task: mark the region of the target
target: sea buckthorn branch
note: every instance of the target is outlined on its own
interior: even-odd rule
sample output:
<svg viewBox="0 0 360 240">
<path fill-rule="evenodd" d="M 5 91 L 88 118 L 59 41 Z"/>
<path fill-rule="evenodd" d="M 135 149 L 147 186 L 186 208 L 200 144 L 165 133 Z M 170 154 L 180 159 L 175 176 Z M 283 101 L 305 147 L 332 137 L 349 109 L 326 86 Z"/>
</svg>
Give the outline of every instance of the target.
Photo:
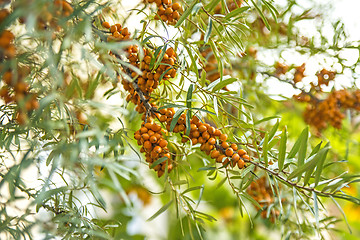
<svg viewBox="0 0 360 240">
<path fill-rule="evenodd" d="M 253 165 L 267 172 L 278 179 L 279 180 L 286 185 L 293 187 L 294 187 L 300 192 L 310 199 L 312 199 L 312 197 L 311 196 L 306 194 L 306 192 L 310 193 L 315 192 L 318 196 L 327 197 L 331 197 L 348 200 L 347 195 L 343 195 L 335 194 L 340 191 L 339 190 L 335 192 L 323 192 L 313 188 L 300 185 L 296 182 L 293 182 L 280 174 L 283 172 L 276 172 L 266 167 L 259 162 L 251 160 L 244 160 L 245 163 L 248 163 Z M 360 200 L 357 199 L 357 203 L 360 204 Z"/>
<path fill-rule="evenodd" d="M 167 142 L 164 138 L 163 133 L 170 132 L 179 133 L 184 136 L 186 129 L 186 115 L 183 113 L 177 120 L 174 126 L 171 126 L 174 120 L 175 110 L 172 108 L 158 110 L 157 106 L 151 102 L 150 93 L 158 86 L 161 76 L 163 76 L 163 80 L 167 80 L 171 77 L 175 77 L 176 71 L 173 67 L 176 62 L 176 54 L 172 48 L 168 48 L 164 54 L 160 64 L 156 69 L 150 69 L 150 64 L 154 60 L 158 63 L 159 52 L 157 57 L 152 53 L 148 49 L 144 48 L 144 58 L 140 61 L 137 54 L 138 49 L 130 46 L 127 50 L 129 63 L 142 71 L 142 76 L 127 68 L 123 68 L 127 75 L 136 80 L 131 82 L 125 79 L 121 81 L 125 89 L 130 92 L 126 100 L 131 101 L 137 106 L 136 109 L 139 113 L 146 113 L 142 117 L 144 121 L 140 130 L 136 131 L 134 136 L 138 143 L 141 147 L 140 152 L 145 153 L 146 160 L 158 173 L 160 178 L 163 174 L 167 164 L 169 173 L 173 167 L 171 160 L 171 156 L 167 147 Z M 227 138 L 227 134 L 222 134 L 220 130 L 216 129 L 208 124 L 203 124 L 195 115 L 190 121 L 190 131 L 189 138 L 183 138 L 182 143 L 190 139 L 194 145 L 199 142 L 201 145 L 200 150 L 203 151 L 212 158 L 226 166 L 231 162 L 232 167 L 237 166 L 241 169 L 245 165 L 243 159 L 249 159 L 249 157 L 244 149 L 238 149 L 237 145 L 226 142 Z M 113 25 L 103 21 L 102 26 L 109 29 L 112 35 L 107 40 L 121 41 L 129 38 L 121 37 L 123 34 L 121 26 L 117 24 Z M 166 124 L 166 132 L 161 132 L 161 126 L 153 121 L 154 116 L 162 123 Z M 219 138 L 219 144 L 215 138 Z M 128 31 L 125 32 L 126 36 L 128 36 Z M 120 57 L 118 54 L 114 57 Z M 167 75 L 165 71 L 169 71 Z"/>
</svg>

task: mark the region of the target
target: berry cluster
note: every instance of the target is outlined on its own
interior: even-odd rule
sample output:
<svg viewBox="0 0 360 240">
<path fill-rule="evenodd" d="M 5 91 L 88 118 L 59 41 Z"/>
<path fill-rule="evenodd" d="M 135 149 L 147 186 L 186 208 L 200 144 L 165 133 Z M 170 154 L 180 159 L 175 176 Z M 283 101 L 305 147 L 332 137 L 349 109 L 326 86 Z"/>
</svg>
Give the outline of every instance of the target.
<svg viewBox="0 0 360 240">
<path fill-rule="evenodd" d="M 139 146 L 142 146 L 140 150 L 141 153 L 145 153 L 146 160 L 149 164 L 150 167 L 157 160 L 163 158 L 163 161 L 155 166 L 153 169 L 157 172 L 159 178 L 164 174 L 166 165 L 169 173 L 173 167 L 171 160 L 171 156 L 167 147 L 168 143 L 164 138 L 163 135 L 164 130 L 162 130 L 161 126 L 153 121 L 151 122 L 147 121 L 142 123 L 141 128 L 135 132 L 134 137 L 136 139 Z"/>
<path fill-rule="evenodd" d="M 329 95 L 327 99 L 317 102 L 312 102 L 308 105 L 304 114 L 304 118 L 307 123 L 313 126 L 318 130 L 327 129 L 328 123 L 334 127 L 340 129 L 342 125 L 342 121 L 346 115 L 342 111 L 342 109 L 353 109 L 360 112 L 360 90 L 357 90 L 352 93 L 346 90 L 340 90 L 338 91 L 334 91 Z"/>
<path fill-rule="evenodd" d="M 2 76 L 2 80 L 5 86 L 0 89 L 0 97 L 4 100 L 5 104 L 8 104 L 14 102 L 16 103 L 18 108 L 17 110 L 16 119 L 19 124 L 25 124 L 27 120 L 28 116 L 27 114 L 33 110 L 39 107 L 36 94 L 29 93 L 29 85 L 23 80 L 29 73 L 29 69 L 25 67 L 18 67 L 16 71 L 12 70 L 9 68 L 5 69 L 2 65 L 0 69 L 3 74 Z M 4 30 L 0 35 L 0 58 L 1 62 L 14 58 L 16 54 L 16 50 L 13 44 L 14 36 L 9 30 Z M 9 14 L 9 11 L 3 8 L 0 12 L 0 24 L 4 21 Z"/>
<path fill-rule="evenodd" d="M 263 176 L 254 181 L 250 184 L 250 185 L 247 190 L 248 194 L 255 200 L 257 201 L 262 208 L 261 215 L 262 218 L 267 218 L 267 209 L 273 202 L 274 204 L 274 197 L 273 192 L 270 185 L 265 176 Z M 275 217 L 279 216 L 280 212 L 279 211 L 275 209 L 271 209 L 271 215 L 270 220 L 274 222 L 274 217 Z M 261 209 L 257 207 L 258 211 L 259 210 Z"/>
<path fill-rule="evenodd" d="M 108 42 L 113 41 L 117 41 L 126 40 L 130 39 L 130 34 L 127 27 L 123 28 L 122 28 L 121 24 L 118 24 L 110 25 L 110 23 L 105 21 L 102 24 L 103 27 L 109 29 L 109 30 L 112 35 L 107 38 L 107 40 Z"/>
<path fill-rule="evenodd" d="M 54 29 L 59 32 L 61 28 L 58 24 L 58 18 L 61 17 L 66 17 L 70 16 L 73 12 L 73 9 L 71 5 L 67 1 L 63 0 L 54 0 L 52 4 L 50 2 L 43 5 L 42 10 L 41 8 L 40 13 L 37 18 L 37 26 L 39 29 L 46 30 L 50 28 Z M 16 8 L 22 6 L 27 5 L 30 7 L 34 6 L 33 5 L 33 1 L 31 0 L 20 0 L 14 2 L 13 7 Z M 24 16 L 20 18 L 20 23 L 25 23 L 27 20 L 27 16 Z"/>
<path fill-rule="evenodd" d="M 140 151 L 145 154 L 146 160 L 151 167 L 159 158 L 162 162 L 153 167 L 160 178 L 167 168 L 168 173 L 173 169 L 174 163 L 167 147 L 168 143 L 163 134 L 172 131 L 176 133 L 180 133 L 183 137 L 182 142 L 184 143 L 191 138 L 192 144 L 201 143 L 200 149 L 212 158 L 226 166 L 230 164 L 233 167 L 237 166 L 241 169 L 250 158 L 243 149 L 238 149 L 237 145 L 233 143 L 227 142 L 227 135 L 222 133 L 219 129 L 202 122 L 195 116 L 190 120 L 190 133 L 188 137 L 185 136 L 186 128 L 186 115 L 182 114 L 178 119 L 173 129 L 171 129 L 171 124 L 174 118 L 175 112 L 174 108 L 160 109 L 152 102 L 150 96 L 153 90 L 159 85 L 160 81 L 175 77 L 176 71 L 174 67 L 176 62 L 176 54 L 173 48 L 168 48 L 165 53 L 159 52 L 157 56 L 149 49 L 144 48 L 144 59 L 139 59 L 138 49 L 136 46 L 132 46 L 127 49 L 127 57 L 130 64 L 138 68 L 142 71 L 141 75 L 128 68 L 123 70 L 135 80 L 131 82 L 125 79 L 121 81 L 125 90 L 130 93 L 125 100 L 133 102 L 136 106 L 136 111 L 143 114 L 142 118 L 143 122 L 140 129 L 134 133 L 134 137 L 141 148 Z M 166 126 L 166 130 L 154 121 L 155 118 Z M 157 67 L 156 65 L 159 56 L 163 56 L 160 63 Z M 103 23 L 103 27 L 110 28 L 113 27 Z M 120 27 L 113 25 L 116 32 Z"/>
<path fill-rule="evenodd" d="M 216 162 L 221 163 L 226 166 L 231 163 L 232 167 L 238 166 L 241 170 L 245 164 L 244 160 L 250 160 L 250 158 L 243 149 L 238 149 L 238 147 L 235 143 L 231 143 L 227 142 L 227 135 L 223 133 L 219 130 L 207 123 L 202 123 L 197 116 L 193 116 L 190 122 L 190 133 L 188 137 L 183 134 L 182 142 L 186 142 L 190 139 L 193 145 L 200 143 L 200 150 L 204 152 L 208 155 L 213 159 L 216 159 Z M 166 123 L 166 127 L 169 132 L 171 130 L 170 127 L 175 112 L 172 108 L 166 109 L 160 109 L 160 121 Z M 182 114 L 179 118 L 172 132 L 178 133 L 178 132 L 182 133 L 186 132 L 186 115 Z"/>
<path fill-rule="evenodd" d="M 13 45 L 14 36 L 12 32 L 8 30 L 3 30 L 0 34 L 0 58 L 1 60 L 5 59 L 9 59 L 14 58 L 16 54 L 16 50 L 14 44 Z M 10 12 L 6 9 L 1 9 L 0 12 L 0 23 L 4 23 L 2 22 L 9 16 Z"/>
<path fill-rule="evenodd" d="M 145 0 L 149 3 L 156 3 L 156 4 L 158 8 L 157 13 L 155 17 L 156 20 L 161 20 L 170 25 L 175 25 L 177 21 L 180 17 L 180 13 L 182 10 L 181 4 L 177 3 L 172 3 L 172 0 Z"/>
</svg>

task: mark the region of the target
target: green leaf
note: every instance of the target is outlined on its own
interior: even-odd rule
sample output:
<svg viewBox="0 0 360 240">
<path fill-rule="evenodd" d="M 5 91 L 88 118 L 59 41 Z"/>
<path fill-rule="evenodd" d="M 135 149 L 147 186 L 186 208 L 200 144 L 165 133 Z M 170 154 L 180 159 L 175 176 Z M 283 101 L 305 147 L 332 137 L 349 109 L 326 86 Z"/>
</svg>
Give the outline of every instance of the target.
<svg viewBox="0 0 360 240">
<path fill-rule="evenodd" d="M 241 7 L 234 10 L 229 13 L 225 16 L 225 19 L 228 20 L 231 18 L 241 14 L 242 13 L 246 11 L 251 7 L 247 6 L 244 6 L 246 7 Z"/>
<path fill-rule="evenodd" d="M 146 220 L 148 221 L 152 221 L 154 219 L 169 208 L 173 202 L 173 200 L 170 201 L 162 207 L 153 215 L 148 219 Z"/>
<path fill-rule="evenodd" d="M 256 9 L 260 15 L 260 16 L 264 23 L 266 27 L 270 32 L 271 28 L 266 18 L 261 10 L 254 1 L 255 0 L 251 0 L 251 1 Z"/>
<path fill-rule="evenodd" d="M 266 132 L 264 140 L 264 142 L 262 150 L 263 152 L 262 157 L 265 163 L 265 167 L 268 167 L 268 132 Z"/>
<path fill-rule="evenodd" d="M 288 158 L 294 158 L 295 156 L 298 152 L 302 143 L 303 142 L 307 143 L 308 133 L 308 127 L 304 129 L 297 140 L 296 141 L 289 153 L 287 157 Z M 299 164 L 298 162 L 298 166 L 303 164 Z M 304 158 L 305 160 L 305 156 L 304 154 Z M 306 147 L 305 150 L 306 151 Z M 304 153 L 306 154 L 306 152 Z M 300 156 L 300 153 L 299 154 Z"/>
<path fill-rule="evenodd" d="M 215 95 L 213 100 L 214 106 L 214 110 L 217 117 L 219 113 L 218 110 L 218 103 L 217 98 Z"/>
<path fill-rule="evenodd" d="M 149 167 L 152 169 L 156 166 L 160 164 L 168 159 L 167 157 L 163 157 L 159 159 L 152 163 L 153 164 Z"/>
<path fill-rule="evenodd" d="M 186 102 L 186 106 L 187 108 L 191 108 L 192 99 L 192 95 L 194 86 L 193 84 L 190 84 L 187 94 Z"/>
<path fill-rule="evenodd" d="M 189 192 L 201 189 L 205 188 L 204 187 L 204 185 L 200 185 L 202 186 L 197 186 L 189 188 L 183 191 L 182 194 L 185 194 Z"/>
<path fill-rule="evenodd" d="M 276 123 L 270 131 L 269 134 L 269 141 L 271 141 L 274 136 L 275 135 L 277 130 L 279 126 L 279 121 L 278 119 Z"/>
<path fill-rule="evenodd" d="M 330 197 L 337 207 L 339 211 L 340 211 L 343 216 L 347 226 L 350 233 L 351 235 L 352 233 L 352 231 L 348 221 L 345 213 L 338 202 L 334 199 L 334 197 L 330 195 Z"/>
<path fill-rule="evenodd" d="M 206 30 L 204 39 L 204 43 L 205 45 L 208 41 L 210 37 L 212 30 L 213 22 L 210 16 L 209 18 L 209 23 Z"/>
<path fill-rule="evenodd" d="M 316 222 L 316 227 L 318 230 L 319 226 L 319 212 L 318 203 L 318 199 L 316 194 L 314 190 L 313 194 L 314 204 L 314 214 Z"/>
<path fill-rule="evenodd" d="M 273 5 L 268 2 L 264 0 L 262 0 L 262 1 L 267 9 L 271 12 L 270 13 L 274 19 L 276 23 L 278 22 L 277 17 L 278 14 L 279 16 L 279 13 Z"/>
<path fill-rule="evenodd" d="M 269 116 L 271 117 L 267 117 L 262 119 L 255 122 L 254 121 L 254 125 L 257 125 L 263 122 L 271 120 L 276 118 L 280 118 L 280 116 Z"/>
<path fill-rule="evenodd" d="M 200 1 L 200 3 L 195 4 L 191 12 L 191 15 L 194 16 L 196 15 L 203 6 L 203 5 Z"/>
<path fill-rule="evenodd" d="M 216 91 L 221 89 L 226 86 L 238 80 L 236 79 L 238 78 L 228 78 L 228 79 L 221 81 L 220 80 L 218 84 L 216 84 L 212 90 L 212 92 L 216 92 Z"/>
<path fill-rule="evenodd" d="M 191 111 L 188 110 L 186 114 L 186 135 L 189 136 L 191 128 L 190 125 L 191 127 L 191 121 L 190 123 L 191 119 Z"/>
<path fill-rule="evenodd" d="M 310 170 L 312 171 L 315 167 L 318 160 L 318 158 L 319 154 L 316 154 L 308 158 L 308 160 L 304 165 L 300 166 L 291 173 L 290 174 L 287 179 L 293 179 L 295 177 L 303 175 L 301 174 L 303 173 Z M 319 153 L 326 150 L 324 147 Z"/>
<path fill-rule="evenodd" d="M 281 138 L 280 143 L 278 159 L 278 166 L 280 173 L 283 170 L 285 158 L 286 150 L 287 135 L 286 128 L 284 128 Z"/>
<path fill-rule="evenodd" d="M 177 110 L 174 115 L 170 125 L 170 132 L 172 132 L 176 125 L 178 121 L 178 120 L 183 112 L 184 112 L 185 108 L 181 108 Z"/>
<path fill-rule="evenodd" d="M 315 173 L 315 179 L 314 181 L 315 187 L 317 186 L 320 180 L 321 175 L 323 168 L 326 157 L 329 150 L 329 147 L 330 143 L 328 142 L 325 146 L 324 148 L 327 150 L 323 151 L 319 157 L 319 158 Z"/>
<path fill-rule="evenodd" d="M 185 19 L 189 16 L 192 11 L 193 7 L 197 4 L 197 1 L 193 1 L 191 5 L 186 9 L 178 21 L 175 25 L 174 27 L 176 28 L 180 26 Z"/>
</svg>

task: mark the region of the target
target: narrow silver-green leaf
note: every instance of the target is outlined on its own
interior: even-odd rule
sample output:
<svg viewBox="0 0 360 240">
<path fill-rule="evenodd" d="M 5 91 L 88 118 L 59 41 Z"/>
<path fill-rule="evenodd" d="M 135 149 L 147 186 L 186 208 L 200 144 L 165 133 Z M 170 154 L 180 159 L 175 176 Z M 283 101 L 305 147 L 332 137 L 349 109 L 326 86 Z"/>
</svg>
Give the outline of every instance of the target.
<svg viewBox="0 0 360 240">
<path fill-rule="evenodd" d="M 183 13 L 178 21 L 175 25 L 174 27 L 176 28 L 181 25 L 184 20 L 189 16 L 192 11 L 193 7 L 197 4 L 197 1 L 193 1 L 193 2 Z"/>
<path fill-rule="evenodd" d="M 211 17 L 209 17 L 209 23 L 206 30 L 204 39 L 204 43 L 205 45 L 208 41 L 212 32 L 212 30 L 213 22 Z"/>
<path fill-rule="evenodd" d="M 326 157 L 329 150 L 329 142 L 328 142 L 325 147 L 327 149 L 323 152 L 322 152 L 320 157 L 319 158 L 315 173 L 315 179 L 314 181 L 315 187 L 317 186 L 320 180 L 321 175 L 323 168 Z"/>
<path fill-rule="evenodd" d="M 174 115 L 170 125 L 170 132 L 172 132 L 176 125 L 178 121 L 178 120 L 183 112 L 184 112 L 185 108 L 181 108 L 177 110 Z"/>
<path fill-rule="evenodd" d="M 154 219 L 169 208 L 173 202 L 173 200 L 170 201 L 162 207 L 153 215 L 148 219 L 146 220 L 149 221 L 150 221 Z"/>
<path fill-rule="evenodd" d="M 286 150 L 287 134 L 286 127 L 285 127 L 282 134 L 280 142 L 279 152 L 278 159 L 278 164 L 279 172 L 281 172 L 283 170 L 285 158 Z"/>
<path fill-rule="evenodd" d="M 264 161 L 265 165 L 265 167 L 268 167 L 268 132 L 266 132 L 265 137 L 263 143 L 263 150 L 262 148 L 263 152 L 262 157 Z"/>
</svg>

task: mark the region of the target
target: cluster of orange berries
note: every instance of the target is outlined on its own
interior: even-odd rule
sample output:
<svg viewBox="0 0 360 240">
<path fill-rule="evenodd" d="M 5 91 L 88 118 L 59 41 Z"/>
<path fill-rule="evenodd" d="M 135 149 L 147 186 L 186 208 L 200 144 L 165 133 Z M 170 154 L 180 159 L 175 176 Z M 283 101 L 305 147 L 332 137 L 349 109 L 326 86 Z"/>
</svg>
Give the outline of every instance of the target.
<svg viewBox="0 0 360 240">
<path fill-rule="evenodd" d="M 41 9 L 37 19 L 37 26 L 39 29 L 46 30 L 50 28 L 54 29 L 59 32 L 61 28 L 58 24 L 58 18 L 61 17 L 66 17 L 70 16 L 73 12 L 73 8 L 70 3 L 64 0 L 54 0 L 52 6 L 50 2 L 43 5 L 42 9 Z M 18 0 L 20 1 L 15 1 L 13 5 L 14 8 L 26 5 L 30 7 L 34 4 L 32 0 Z M 26 16 L 20 18 L 20 22 L 24 24 L 27 20 Z"/>
<path fill-rule="evenodd" d="M 360 90 L 357 90 L 352 93 L 346 90 L 340 90 L 331 92 L 327 99 L 318 102 L 314 101 L 310 102 L 306 109 L 304 113 L 304 118 L 307 123 L 315 127 L 318 131 L 327 128 L 329 122 L 334 128 L 340 129 L 342 125 L 342 121 L 346 115 L 342 111 L 342 109 L 353 109 L 360 112 Z"/>
<path fill-rule="evenodd" d="M 172 0 L 145 0 L 149 3 L 156 3 L 157 7 L 158 7 L 157 14 L 155 17 L 156 20 L 160 20 L 160 19 L 164 22 L 170 25 L 175 25 L 176 23 L 180 17 L 180 13 L 182 10 L 181 4 L 177 3 L 172 3 Z"/>
<path fill-rule="evenodd" d="M 15 37 L 14 36 L 12 32 L 8 30 L 3 30 L 0 34 L 0 58 L 1 60 L 14 58 L 16 54 L 16 50 L 14 45 L 13 42 Z M 10 12 L 6 9 L 1 9 L 0 12 L 0 23 L 4 23 L 2 22 L 9 16 Z"/>
<path fill-rule="evenodd" d="M 247 190 L 248 194 L 253 197 L 253 199 L 257 201 L 262 208 L 261 217 L 263 218 L 267 218 L 267 209 L 274 201 L 274 197 L 273 192 L 270 185 L 265 176 L 263 176 L 254 181 L 253 181 L 250 185 Z M 279 216 L 280 212 L 276 209 L 272 209 L 271 212 L 270 220 L 274 222 L 274 217 L 275 217 Z M 258 210 L 261 210 L 258 208 L 257 206 Z"/>
<path fill-rule="evenodd" d="M 231 0 L 227 0 L 226 3 L 227 7 L 229 11 L 230 12 L 236 9 L 242 5 L 242 0 L 235 0 L 237 1 Z M 222 7 L 220 3 L 215 7 L 215 12 L 216 14 L 220 14 L 222 10 Z"/>
<path fill-rule="evenodd" d="M 227 166 L 231 163 L 232 167 L 238 166 L 241 170 L 245 165 L 244 160 L 251 160 L 244 149 L 238 149 L 238 147 L 235 143 L 231 143 L 227 142 L 227 135 L 223 133 L 219 130 L 207 123 L 202 123 L 197 116 L 193 116 L 190 122 L 190 133 L 188 137 L 183 134 L 182 142 L 185 143 L 190 139 L 193 145 L 200 143 L 200 150 L 204 152 L 208 155 L 217 162 Z M 166 123 L 166 127 L 169 132 L 171 130 L 170 126 L 174 116 L 175 112 L 173 108 L 166 109 L 160 109 L 160 122 Z M 186 132 L 186 115 L 182 114 L 179 118 L 172 132 L 178 133 L 182 133 Z"/>
<path fill-rule="evenodd" d="M 109 30 L 112 35 L 107 38 L 107 40 L 108 42 L 113 41 L 117 41 L 126 40 L 130 39 L 130 34 L 127 27 L 123 28 L 122 28 L 121 24 L 117 23 L 119 24 L 110 25 L 110 23 L 105 21 L 102 24 L 103 27 L 109 29 Z"/>
<path fill-rule="evenodd" d="M 160 163 L 156 165 L 153 169 L 157 172 L 159 178 L 164 174 L 166 166 L 169 173 L 173 167 L 171 159 L 171 156 L 167 147 L 168 143 L 163 136 L 164 131 L 159 124 L 155 123 L 154 121 L 150 122 L 152 118 L 148 118 L 147 123 L 143 122 L 140 129 L 134 133 L 134 138 L 136 139 L 139 146 L 142 146 L 140 150 L 141 153 L 145 153 L 145 157 L 146 162 L 148 162 L 150 167 L 157 160 L 162 158 L 165 160 Z"/>
<path fill-rule="evenodd" d="M 28 117 L 27 114 L 31 111 L 38 108 L 39 104 L 37 100 L 37 95 L 29 93 L 29 85 L 23 80 L 29 73 L 29 69 L 25 67 L 18 67 L 18 70 L 16 72 L 10 69 L 5 69 L 1 66 L 0 70 L 3 72 L 2 79 L 4 85 L 0 90 L 0 96 L 4 101 L 6 105 L 15 101 L 18 107 L 18 111 L 16 114 L 16 119 L 19 124 L 25 124 Z M 16 56 L 16 50 L 13 41 L 15 37 L 9 30 L 4 30 L 0 35 L 0 58 L 1 62 L 12 59 Z M 7 9 L 2 9 L 0 12 L 0 24 L 8 17 L 10 13 Z"/>
</svg>

